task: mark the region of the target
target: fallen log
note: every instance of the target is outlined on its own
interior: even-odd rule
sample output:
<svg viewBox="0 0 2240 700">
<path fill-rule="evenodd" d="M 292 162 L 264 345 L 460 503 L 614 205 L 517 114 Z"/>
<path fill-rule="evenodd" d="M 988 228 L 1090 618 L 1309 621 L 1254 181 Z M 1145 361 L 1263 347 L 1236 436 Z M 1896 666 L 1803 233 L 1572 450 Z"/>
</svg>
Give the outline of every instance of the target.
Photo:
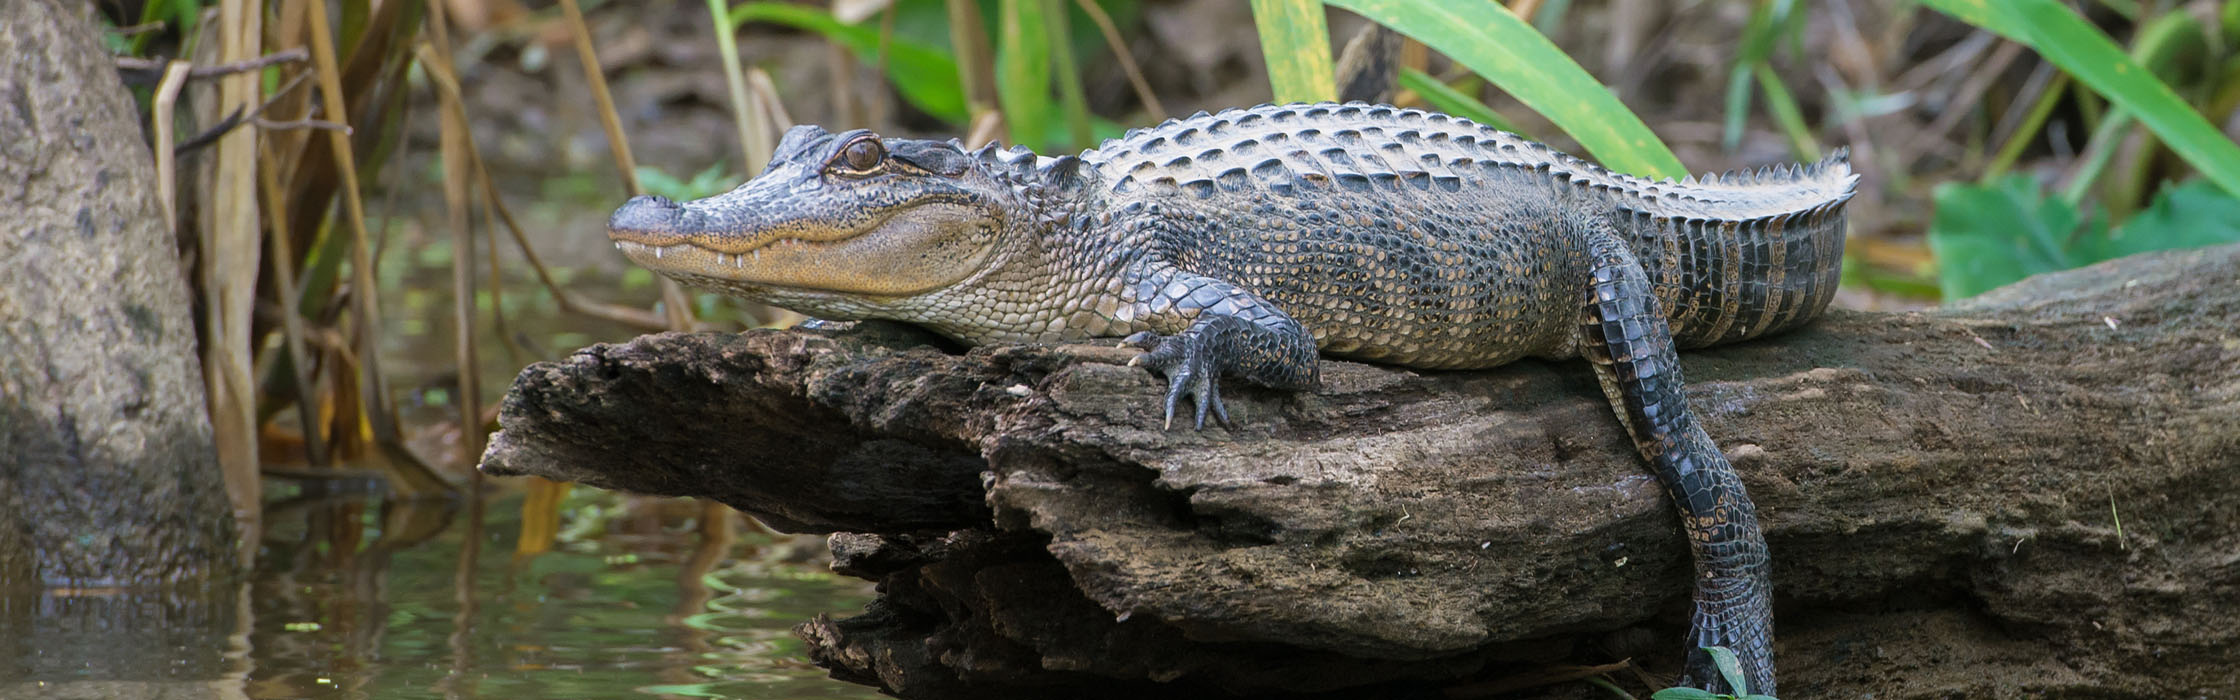
<svg viewBox="0 0 2240 700">
<path fill-rule="evenodd" d="M 790 531 L 831 532 L 838 570 L 881 582 L 881 598 L 857 618 L 812 620 L 799 630 L 831 673 L 908 697 L 1016 697 L 1298 693 L 1378 686 L 1473 697 L 1522 676 L 1633 657 L 1664 681 L 1677 669 L 1689 565 L 1677 521 L 1580 363 L 1525 362 L 1486 372 L 1425 372 L 1326 360 L 1320 392 L 1229 391 L 1234 428 L 1160 430 L 1160 382 L 1111 347 L 996 346 L 961 351 L 906 327 L 863 323 L 850 330 L 651 335 L 526 368 L 509 393 L 483 469 L 656 494 L 713 497 Z M 1939 312 L 1841 312 L 1776 339 L 1683 353 L 1692 406 L 1744 476 L 1774 552 L 1779 657 L 1787 695 L 1898 698 L 2029 694 L 2161 697 L 2240 693 L 2240 439 L 2240 245 L 2137 257 L 2030 280 Z"/>
</svg>

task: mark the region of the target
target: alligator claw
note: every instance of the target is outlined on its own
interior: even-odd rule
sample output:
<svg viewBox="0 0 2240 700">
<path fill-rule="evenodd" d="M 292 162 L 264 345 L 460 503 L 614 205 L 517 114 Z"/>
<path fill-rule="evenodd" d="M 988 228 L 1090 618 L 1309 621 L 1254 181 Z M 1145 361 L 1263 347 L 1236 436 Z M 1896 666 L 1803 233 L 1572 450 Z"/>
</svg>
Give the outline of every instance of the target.
<svg viewBox="0 0 2240 700">
<path fill-rule="evenodd" d="M 1219 395 L 1219 368 L 1207 352 L 1185 339 L 1192 336 L 1182 335 L 1163 337 L 1147 331 L 1134 334 L 1123 340 L 1121 345 L 1145 348 L 1146 352 L 1130 360 L 1129 365 L 1146 367 L 1166 377 L 1169 384 L 1164 403 L 1164 429 L 1171 429 L 1180 400 L 1187 394 L 1194 400 L 1194 428 L 1202 431 L 1209 415 L 1215 417 L 1224 428 L 1230 425 L 1229 417 Z"/>
</svg>

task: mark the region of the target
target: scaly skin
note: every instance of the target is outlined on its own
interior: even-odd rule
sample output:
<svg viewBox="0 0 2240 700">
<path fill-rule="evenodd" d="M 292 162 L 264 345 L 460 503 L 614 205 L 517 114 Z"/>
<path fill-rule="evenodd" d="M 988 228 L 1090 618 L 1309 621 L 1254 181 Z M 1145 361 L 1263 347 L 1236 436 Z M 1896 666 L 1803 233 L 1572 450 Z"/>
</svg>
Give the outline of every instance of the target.
<svg viewBox="0 0 2240 700">
<path fill-rule="evenodd" d="M 1662 183 L 1616 174 L 1517 137 L 1447 115 L 1356 103 L 1256 107 L 1170 121 L 1072 157 L 1042 158 L 1022 149 L 966 152 L 954 144 L 798 127 L 787 134 L 767 171 L 732 192 L 684 204 L 638 197 L 614 213 L 609 233 L 632 260 L 682 281 L 826 318 L 907 320 L 972 344 L 1124 337 L 1148 351 L 1137 359 L 1168 378 L 1167 420 L 1187 395 L 1200 428 L 1209 414 L 1227 422 L 1217 384 L 1225 378 L 1296 391 L 1317 385 L 1317 353 L 1422 368 L 1487 368 L 1528 356 L 1589 359 L 1621 421 L 1682 512 L 1698 571 L 1688 667 L 1696 684 L 1722 686 L 1699 644 L 1735 649 L 1755 693 L 1774 691 L 1767 549 L 1741 481 L 1687 408 L 1675 349 L 1743 340 L 1795 327 L 1819 315 L 1837 287 L 1845 204 L 1856 180 L 1840 155 L 1812 166 Z"/>
</svg>

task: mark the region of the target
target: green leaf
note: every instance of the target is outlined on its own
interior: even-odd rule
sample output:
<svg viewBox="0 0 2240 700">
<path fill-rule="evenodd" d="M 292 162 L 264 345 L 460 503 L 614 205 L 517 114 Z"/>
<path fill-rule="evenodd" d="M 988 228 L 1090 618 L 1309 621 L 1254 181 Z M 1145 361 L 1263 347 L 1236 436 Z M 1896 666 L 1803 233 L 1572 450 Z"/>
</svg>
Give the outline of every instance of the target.
<svg viewBox="0 0 2240 700">
<path fill-rule="evenodd" d="M 677 202 L 685 202 L 705 198 L 722 192 L 741 179 L 726 172 L 722 163 L 716 163 L 693 175 L 690 180 L 682 180 L 656 167 L 641 165 L 637 168 L 637 176 L 641 186 L 647 193 L 662 196 Z"/>
<path fill-rule="evenodd" d="M 1729 687 L 1733 688 L 1737 695 L 1747 694 L 1748 690 L 1745 678 L 1738 659 L 1732 651 L 1722 646 L 1701 647 L 1710 657 Z"/>
<path fill-rule="evenodd" d="M 963 125 L 969 117 L 955 59 L 945 51 L 907 40 L 899 33 L 888 45 L 890 78 L 904 99 L 925 113 L 953 124 Z M 875 27 L 844 24 L 824 10 L 780 2 L 746 2 L 730 7 L 730 19 L 735 27 L 758 20 L 815 32 L 843 45 L 861 61 L 876 62 L 879 48 L 879 30 Z"/>
<path fill-rule="evenodd" d="M 1926 238 L 1938 265 L 1940 289 L 1946 301 L 1965 298 L 2036 274 L 2075 266 L 2063 245 L 2079 230 L 2081 212 L 2064 202 L 2047 196 L 2032 178 L 2014 174 L 1987 185 L 1944 183 L 1935 190 L 1935 213 Z M 2095 217 L 2090 234 L 2097 236 L 2104 224 Z"/>
<path fill-rule="evenodd" d="M 2180 156 L 2228 193 L 2240 195 L 2240 146 L 2224 136 L 2161 81 L 2122 51 L 2112 40 L 2066 6 L 2052 0 L 1922 0 L 1926 5 L 2031 47 L 2079 81 L 2132 113 Z"/>
<path fill-rule="evenodd" d="M 1701 689 L 1685 687 L 1673 687 L 1655 691 L 1651 696 L 1651 700 L 1716 700 L 1722 696 Z"/>
<path fill-rule="evenodd" d="M 1411 67 L 1401 67 L 1398 79 L 1399 86 L 1416 92 L 1430 105 L 1440 111 L 1461 117 L 1505 131 L 1517 132 L 1517 127 L 1479 100 L 1452 87 L 1421 71 Z"/>
<path fill-rule="evenodd" d="M 2058 198 L 2049 196 L 2028 176 L 2012 175 L 1987 185 L 1945 184 L 1936 191 L 1936 211 L 1927 238 L 1938 265 L 1941 290 L 1947 300 L 1967 297 L 2040 273 L 2076 267 L 2143 252 L 2200 247 L 2240 241 L 2240 200 L 2207 182 L 2199 180 L 2164 189 L 2151 205 L 2114 230 L 2108 230 L 2104 215 L 2096 211 L 2089 216 Z"/>
<path fill-rule="evenodd" d="M 2106 236 L 2087 237 L 2077 241 L 2073 257 L 2083 265 L 2144 252 L 2201 247 L 2240 241 L 2240 200 L 2204 181 L 2196 180 L 2162 190 L 2149 207 L 2141 211 Z"/>
<path fill-rule="evenodd" d="M 1045 137 L 1050 131 L 1054 116 L 1050 91 L 1052 57 L 1044 5 L 1040 0 L 1000 0 L 996 86 L 999 102 L 1013 142 L 1043 150 L 1050 143 Z"/>
<path fill-rule="evenodd" d="M 1266 60 L 1275 102 L 1321 102 L 1336 100 L 1335 78 L 1324 8 L 1314 0 L 1251 0 L 1254 18 Z"/>
<path fill-rule="evenodd" d="M 1680 177 L 1686 173 L 1682 164 L 1643 122 L 1600 83 L 1538 31 L 1493 0 L 1444 0 L 1436 3 L 1413 0 L 1326 0 L 1416 39 L 1473 70 L 1552 121 L 1608 169 L 1653 177 Z"/>
</svg>

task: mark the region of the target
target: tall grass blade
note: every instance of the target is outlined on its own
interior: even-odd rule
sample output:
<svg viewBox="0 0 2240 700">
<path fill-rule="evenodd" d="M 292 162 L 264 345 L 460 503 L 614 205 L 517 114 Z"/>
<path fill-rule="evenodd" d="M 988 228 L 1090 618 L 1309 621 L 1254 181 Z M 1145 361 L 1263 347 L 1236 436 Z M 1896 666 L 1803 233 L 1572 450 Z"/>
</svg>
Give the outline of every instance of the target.
<svg viewBox="0 0 2240 700">
<path fill-rule="evenodd" d="M 1820 158 L 1820 145 L 1811 128 L 1806 121 L 1798 104 L 1786 86 L 1768 63 L 1759 63 L 1753 70 L 1761 90 L 1766 96 L 1768 109 L 1790 142 L 1793 156 L 1798 160 L 1808 162 Z"/>
<path fill-rule="evenodd" d="M 768 149 L 758 150 L 755 135 L 759 128 L 759 116 L 753 108 L 748 94 L 735 38 L 738 28 L 729 16 L 729 9 L 724 0 L 705 0 L 714 21 L 712 27 L 718 46 L 728 94 L 730 98 L 741 156 L 741 171 L 750 175 L 759 172 L 769 157 Z"/>
<path fill-rule="evenodd" d="M 1057 145 L 1057 150 L 1075 150 L 1089 146 L 1093 138 L 1091 119 L 1086 96 L 1073 50 L 1068 14 L 1061 0 L 1036 0 L 1043 4 L 1055 75 L 1058 82 L 1062 113 L 1066 128 L 1066 142 Z"/>
<path fill-rule="evenodd" d="M 561 0 L 567 25 L 572 36 L 578 57 L 595 102 L 620 177 L 628 193 L 634 197 L 645 191 L 637 178 L 637 167 L 624 132 L 586 23 L 577 0 Z M 691 306 L 681 287 L 673 280 L 663 277 L 659 282 L 663 304 L 663 312 L 672 330 L 690 330 L 692 326 Z"/>
<path fill-rule="evenodd" d="M 235 129 L 219 139 L 209 191 L 214 200 L 203 219 L 202 271 L 207 308 L 205 368 L 215 438 L 228 493 L 238 514 L 253 522 L 261 511 L 261 481 L 258 452 L 253 323 L 261 232 L 259 207 L 256 198 L 258 129 Z M 262 53 L 262 7 L 248 0 L 226 0 L 220 4 L 217 32 L 219 61 L 230 63 L 252 59 Z M 257 109 L 262 100 L 260 81 L 255 73 L 236 73 L 220 79 L 218 108 L 221 114 L 238 109 L 245 115 Z"/>
<path fill-rule="evenodd" d="M 455 84 L 448 90 L 439 90 L 442 113 L 439 123 L 439 146 L 445 178 L 443 192 L 453 246 L 454 344 L 458 394 L 454 399 L 460 430 L 460 454 L 473 482 L 479 483 L 482 475 L 472 467 L 479 461 L 487 435 L 482 424 L 476 298 L 475 237 L 472 225 L 472 196 L 474 148 L 470 127 Z M 432 77 L 440 73 L 447 79 L 455 75 L 445 8 L 438 5 L 428 15 L 433 40 L 418 47 L 419 60 Z"/>
<path fill-rule="evenodd" d="M 1042 0 L 1000 0 L 996 87 L 999 102 L 1010 129 L 1011 141 L 1046 151 L 1054 113 L 1049 89 L 1051 77 L 1051 43 Z"/>
<path fill-rule="evenodd" d="M 2240 194 L 2240 146 L 2224 136 L 2171 89 L 2123 51 L 2110 38 L 2067 7 L 2052 0 L 1923 0 L 1924 4 L 1959 19 L 2024 44 L 2133 115 L 2180 156 L 2228 193 Z"/>
<path fill-rule="evenodd" d="M 1514 124 L 1501 116 L 1497 112 L 1474 97 L 1459 91 L 1425 72 L 1412 67 L 1401 67 L 1397 84 L 1402 88 L 1416 92 L 1428 104 L 1435 109 L 1514 133 L 1518 131 Z"/>
<path fill-rule="evenodd" d="M 1336 98 L 1334 68 L 1324 8 L 1314 0 L 1250 0 L 1276 103 L 1332 101 Z"/>
<path fill-rule="evenodd" d="M 377 355 L 380 321 L 373 265 L 372 242 L 366 226 L 367 216 L 362 198 L 355 153 L 348 134 L 337 129 L 327 131 L 341 184 L 339 191 L 345 204 L 345 225 L 350 232 L 351 295 L 356 332 L 356 386 L 361 396 L 360 411 L 377 444 L 396 443 L 399 434 Z M 343 105 L 343 78 L 329 33 L 331 27 L 323 1 L 307 2 L 310 42 L 324 109 L 330 119 L 347 124 L 350 114 Z M 390 484 L 393 491 L 407 497 L 447 492 L 448 488 L 439 478 L 410 462 L 391 461 L 396 470 Z"/>
<path fill-rule="evenodd" d="M 1450 0 L 1443 2 L 1416 2 L 1412 0 L 1326 0 L 1329 4 L 1350 10 L 1408 35 L 1472 69 L 1546 117 L 1573 138 L 1607 168 L 1650 177 L 1680 177 L 1686 173 L 1681 163 L 1644 123 L 1600 83 L 1538 31 L 1492 0 Z"/>
<path fill-rule="evenodd" d="M 952 49 L 955 56 L 963 98 L 970 121 L 982 124 L 988 113 L 996 110 L 997 101 L 992 53 L 981 18 L 979 4 L 973 0 L 946 0 Z"/>
<path fill-rule="evenodd" d="M 295 274 L 295 256 L 286 228 L 286 190 L 279 182 L 277 161 L 271 142 L 263 145 L 258 170 L 260 188 L 266 207 L 267 245 L 272 249 L 269 268 L 273 276 L 276 295 L 283 302 L 277 305 L 281 320 L 288 377 L 297 405 L 307 463 L 315 468 L 328 465 L 325 424 L 321 419 L 320 400 L 313 388 L 312 365 L 305 344 L 306 330 L 299 310 L 300 293 Z"/>
</svg>

